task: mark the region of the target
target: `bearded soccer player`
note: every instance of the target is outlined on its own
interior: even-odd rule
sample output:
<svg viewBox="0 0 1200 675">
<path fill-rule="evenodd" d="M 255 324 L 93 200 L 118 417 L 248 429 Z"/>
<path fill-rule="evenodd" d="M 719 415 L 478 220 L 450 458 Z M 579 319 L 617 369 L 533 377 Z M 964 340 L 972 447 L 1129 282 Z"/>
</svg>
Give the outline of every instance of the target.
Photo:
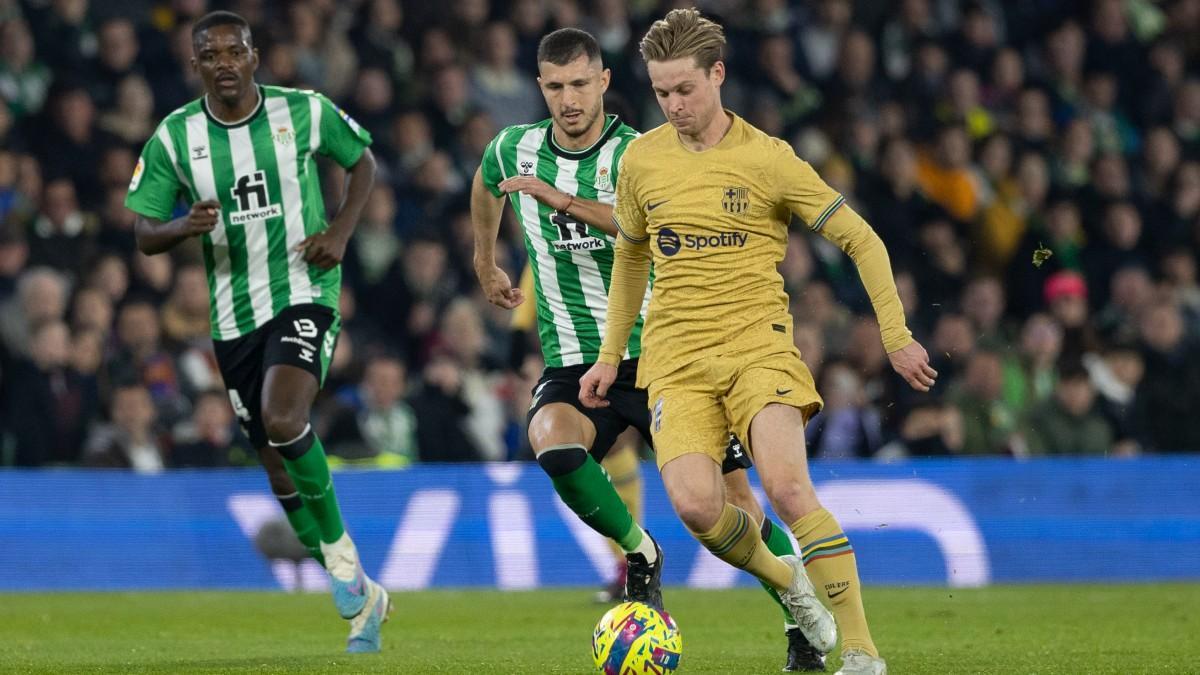
<svg viewBox="0 0 1200 675">
<path fill-rule="evenodd" d="M 636 429 L 629 428 L 615 439 L 612 447 L 605 455 L 601 464 L 634 522 L 640 522 L 642 498 L 642 479 L 638 454 L 642 441 Z M 537 325 L 536 303 L 524 302 L 513 310 L 511 322 L 512 336 L 517 347 L 512 364 L 514 368 L 520 369 L 524 361 L 527 336 Z M 605 540 L 615 557 L 616 572 L 595 595 L 596 602 L 603 604 L 621 602 L 624 596 L 628 561 L 625 552 L 617 542 L 610 538 Z M 536 291 L 532 268 L 526 264 L 520 278 L 519 288 L 524 297 L 535 297 Z"/>
<path fill-rule="evenodd" d="M 538 47 L 539 84 L 552 118 L 502 130 L 488 146 L 472 186 L 472 217 L 475 233 L 475 269 L 488 299 L 510 310 L 528 300 L 495 261 L 495 246 L 506 194 L 521 224 L 534 278 L 537 321 L 546 368 L 535 389 L 528 419 L 528 436 L 536 457 L 565 504 L 594 530 L 617 543 L 627 556 L 626 598 L 662 606 L 660 580 L 663 562 L 661 549 L 633 517 L 600 464 L 623 430 L 632 426 L 650 441 L 647 393 L 636 386 L 641 329 L 648 297 L 645 286 L 628 328 L 633 337 L 619 355 L 611 406 L 601 411 L 583 407 L 578 396 L 578 380 L 598 357 L 605 328 L 607 297 L 617 231 L 611 218 L 621 157 L 638 133 L 603 111 L 603 96 L 610 79 L 593 36 L 570 27 L 546 35 Z M 731 499 L 752 515 L 775 551 L 792 553 L 791 543 L 783 529 L 767 520 L 749 488 L 741 445 L 726 443 L 721 452 Z M 789 635 L 788 670 L 823 668 L 823 661 L 793 625 Z"/>
<path fill-rule="evenodd" d="M 330 574 L 335 607 L 350 623 L 348 652 L 374 652 L 380 650 L 380 629 L 391 607 L 387 592 L 364 574 L 355 546 L 344 527 L 322 444 L 309 425 L 309 411 L 326 373 L 339 331 L 340 263 L 372 185 L 375 167 L 368 133 L 321 94 L 257 85 L 253 77 L 260 60 L 246 20 L 236 14 L 214 11 L 193 26 L 193 66 L 203 82 L 205 95 L 168 115 L 145 146 L 129 187 L 126 206 L 138 214 L 135 230 L 138 248 L 147 255 L 162 253 L 193 237 L 200 238 L 208 277 L 212 337 L 218 364 L 240 424 L 258 451 L 272 487 L 299 539 Z M 315 154 L 327 156 L 349 171 L 346 195 L 336 215 L 326 224 Z M 191 207 L 185 216 L 170 218 L 181 196 Z"/>
<path fill-rule="evenodd" d="M 834 518 L 818 501 L 807 467 L 804 425 L 822 406 L 811 375 L 794 346 L 788 300 L 776 265 L 783 259 L 792 214 L 851 255 L 872 301 L 892 365 L 916 390 L 927 391 L 937 378 L 925 352 L 906 327 L 885 247 L 871 228 L 785 142 L 770 137 L 721 107 L 723 29 L 694 10 L 674 10 L 652 25 L 640 44 L 653 89 L 668 122 L 633 141 L 624 155 L 617 189 L 616 222 L 620 232 L 611 279 L 607 328 L 598 362 L 581 380 L 580 396 L 586 405 L 604 408 L 641 303 L 652 261 L 655 277 L 651 307 L 638 343 L 643 348 L 637 383 L 648 388 L 658 464 L 670 498 L 683 523 L 716 557 L 748 571 L 778 590 L 812 644 L 825 653 L 833 649 L 841 626 L 843 674 L 887 673 L 867 627 L 853 547 Z M 775 512 L 786 521 L 802 548 L 801 557 L 773 555 L 743 510 L 726 502 L 719 472 L 728 427 L 747 444 Z M 817 591 L 833 608 L 833 616 L 817 596 Z"/>
</svg>

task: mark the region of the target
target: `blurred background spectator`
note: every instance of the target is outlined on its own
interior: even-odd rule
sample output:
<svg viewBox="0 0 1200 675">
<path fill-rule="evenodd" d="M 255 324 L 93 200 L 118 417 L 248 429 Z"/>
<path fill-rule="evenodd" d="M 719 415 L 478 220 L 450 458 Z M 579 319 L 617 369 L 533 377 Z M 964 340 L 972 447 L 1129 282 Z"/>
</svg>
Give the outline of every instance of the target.
<svg viewBox="0 0 1200 675">
<path fill-rule="evenodd" d="M 107 422 L 95 425 L 87 440 L 84 452 L 84 462 L 87 466 L 131 469 L 139 473 L 156 473 L 162 471 L 165 465 L 165 452 L 157 423 L 157 413 L 149 391 L 146 387 L 138 383 L 123 383 L 114 388 L 111 394 Z"/>
<path fill-rule="evenodd" d="M 335 409 L 324 415 L 329 428 L 321 433 L 321 438 L 327 438 L 334 464 L 347 463 L 358 465 L 391 468 L 406 466 L 417 460 L 416 417 L 410 405 L 405 402 L 407 391 L 407 374 L 403 362 L 393 355 L 379 354 L 366 363 L 360 385 L 338 397 Z"/>
<path fill-rule="evenodd" d="M 807 431 L 814 457 L 862 458 L 966 454 L 1129 454 L 1200 450 L 1200 91 L 1200 15 L 1193 0 L 1010 3 L 970 0 L 794 0 L 771 2 L 695 2 L 728 28 L 726 104 L 792 145 L 875 226 L 889 250 L 910 327 L 927 346 L 942 377 L 934 394 L 914 394 L 892 374 L 853 265 L 837 249 L 797 227 L 780 270 L 793 304 L 796 341 L 828 404 Z M 214 8 L 243 12 L 253 25 L 262 83 L 321 89 L 372 131 L 381 172 L 345 261 L 342 333 L 314 420 L 344 465 L 403 466 L 416 461 L 477 461 L 525 457 L 522 428 L 530 381 L 542 367 L 534 345 L 511 341 L 506 315 L 481 299 L 472 276 L 468 188 L 483 148 L 502 127 L 547 117 L 536 80 L 536 43 L 544 33 L 567 24 L 594 31 L 614 76 L 605 104 L 643 131 L 662 123 L 636 45 L 648 24 L 676 3 L 362 0 L 128 2 L 0 0 L 0 465 L 80 464 L 137 468 L 229 466 L 256 461 L 234 421 L 211 355 L 207 279 L 198 245 L 150 258 L 135 253 L 125 189 L 141 147 L 161 118 L 199 93 L 191 66 L 190 22 Z M 526 262 L 521 234 L 506 214 L 497 253 L 514 278 Z M 321 163 L 327 206 L 339 203 L 343 172 Z"/>
</svg>

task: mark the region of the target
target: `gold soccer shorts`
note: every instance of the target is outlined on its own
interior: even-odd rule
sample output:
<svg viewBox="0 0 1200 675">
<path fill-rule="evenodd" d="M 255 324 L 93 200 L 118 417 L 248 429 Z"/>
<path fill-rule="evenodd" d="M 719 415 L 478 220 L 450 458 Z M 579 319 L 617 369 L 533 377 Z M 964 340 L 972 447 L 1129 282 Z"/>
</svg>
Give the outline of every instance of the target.
<svg viewBox="0 0 1200 675">
<path fill-rule="evenodd" d="M 812 375 L 795 348 L 778 352 L 778 343 L 775 351 L 765 353 L 737 353 L 701 359 L 649 383 L 651 427 L 658 464 L 660 468 L 675 458 L 688 453 L 704 453 L 719 465 L 725 460 L 729 431 L 733 431 L 754 457 L 749 430 L 753 418 L 769 403 L 781 403 L 801 409 L 806 422 L 821 409 L 822 401 L 816 390 Z"/>
</svg>

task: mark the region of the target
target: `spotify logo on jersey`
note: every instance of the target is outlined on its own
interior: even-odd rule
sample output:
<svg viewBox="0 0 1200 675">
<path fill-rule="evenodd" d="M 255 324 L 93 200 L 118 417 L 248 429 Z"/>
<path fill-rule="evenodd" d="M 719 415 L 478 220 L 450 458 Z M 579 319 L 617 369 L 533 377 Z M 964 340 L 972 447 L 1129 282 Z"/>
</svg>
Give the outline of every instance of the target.
<svg viewBox="0 0 1200 675">
<path fill-rule="evenodd" d="M 668 228 L 662 228 L 657 235 L 657 243 L 662 254 L 669 257 L 674 255 L 680 250 L 681 244 L 680 237 L 672 230 Z"/>
</svg>

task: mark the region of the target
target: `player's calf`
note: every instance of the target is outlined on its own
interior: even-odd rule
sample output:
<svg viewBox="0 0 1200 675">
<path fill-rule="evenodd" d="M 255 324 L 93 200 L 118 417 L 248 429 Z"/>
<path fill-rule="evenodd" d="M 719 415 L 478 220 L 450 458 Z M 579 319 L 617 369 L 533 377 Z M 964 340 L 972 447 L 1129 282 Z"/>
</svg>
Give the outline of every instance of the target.
<svg viewBox="0 0 1200 675">
<path fill-rule="evenodd" d="M 288 473 L 278 452 L 268 445 L 259 449 L 260 460 L 267 474 L 271 489 L 279 502 L 289 523 L 297 537 L 309 552 L 312 557 L 325 567 L 325 559 L 320 547 L 320 526 L 311 510 L 307 508 L 294 482 Z"/>
<path fill-rule="evenodd" d="M 309 553 L 322 567 L 326 566 L 325 558 L 320 546 L 320 525 L 300 497 L 298 491 L 294 491 L 290 494 L 283 495 L 275 494 L 293 531 Z"/>
<path fill-rule="evenodd" d="M 877 659 L 878 652 L 871 637 L 862 600 L 861 588 L 853 546 L 832 514 L 822 508 L 807 515 L 791 524 L 791 530 L 800 544 L 803 563 L 814 585 L 829 602 L 843 636 L 842 648 L 846 651 L 858 651 Z"/>
<path fill-rule="evenodd" d="M 284 443 L 270 442 L 271 447 L 275 448 L 283 458 L 284 464 L 295 483 L 301 499 L 316 521 L 320 532 L 320 549 L 330 576 L 333 596 L 338 612 L 344 618 L 352 618 L 361 613 L 368 602 L 368 587 L 355 545 L 345 530 L 322 444 L 307 425 L 299 437 Z"/>
<path fill-rule="evenodd" d="M 556 491 L 565 504 L 584 522 L 597 532 L 617 542 L 626 553 L 639 553 L 652 563 L 658 556 L 647 534 L 635 521 L 601 466 L 594 460 L 582 445 L 566 444 L 542 449 L 537 456 L 539 464 L 551 479 Z"/>
<path fill-rule="evenodd" d="M 741 443 L 734 434 L 730 434 L 730 441 L 722 467 L 725 482 L 726 500 L 744 511 L 760 524 L 760 535 L 770 552 L 776 556 L 795 555 L 796 551 L 784 528 L 767 519 L 762 507 L 750 486 L 747 471 L 752 465 Z M 765 581 L 758 579 L 761 586 L 778 605 L 784 616 L 784 627 L 787 650 L 784 672 L 824 672 L 824 656 L 811 645 L 796 625 L 792 614 L 780 599 L 778 590 Z"/>
<path fill-rule="evenodd" d="M 658 590 L 658 579 L 661 575 L 661 551 L 647 532 L 636 523 L 602 468 L 581 445 L 568 444 L 543 449 L 537 456 L 539 464 L 551 479 L 557 492 L 567 506 L 583 521 L 599 533 L 613 540 L 626 552 L 627 567 L 626 596 L 632 587 L 635 598 L 661 607 L 661 594 Z"/>
</svg>

